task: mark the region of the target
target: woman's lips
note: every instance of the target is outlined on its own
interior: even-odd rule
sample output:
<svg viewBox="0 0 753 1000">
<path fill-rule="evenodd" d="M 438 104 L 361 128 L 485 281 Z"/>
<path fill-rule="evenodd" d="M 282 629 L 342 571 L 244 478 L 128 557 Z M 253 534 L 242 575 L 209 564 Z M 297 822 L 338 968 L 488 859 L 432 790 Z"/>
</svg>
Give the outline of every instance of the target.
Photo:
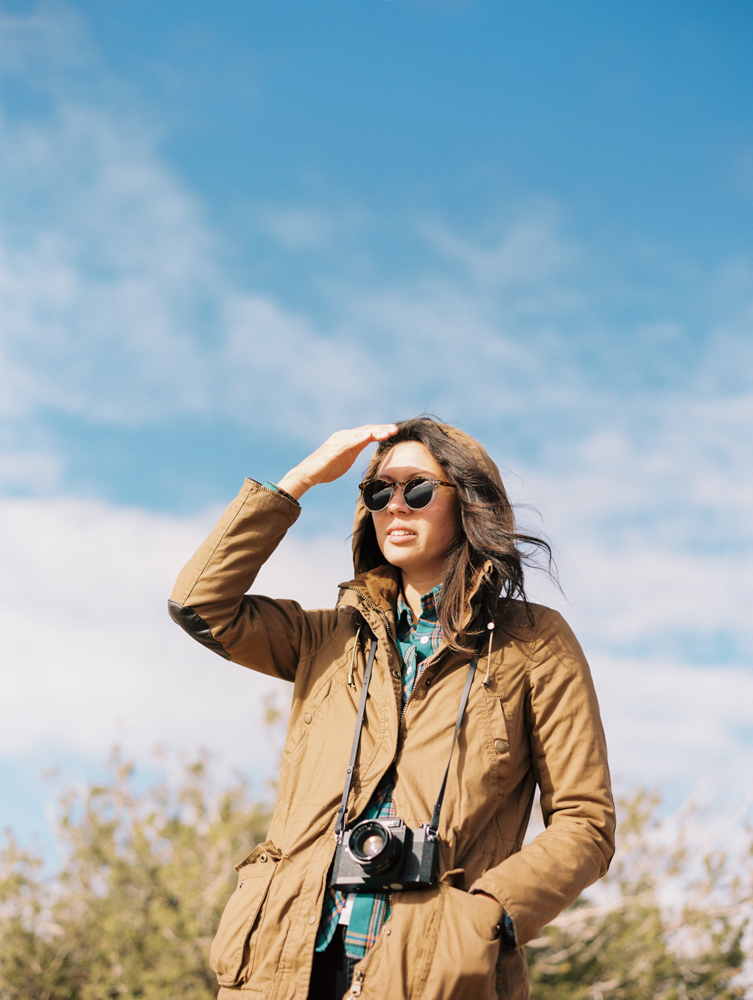
<svg viewBox="0 0 753 1000">
<path fill-rule="evenodd" d="M 392 528 L 387 531 L 387 539 L 393 543 L 398 544 L 406 542 L 416 536 L 416 533 L 404 528 Z"/>
</svg>

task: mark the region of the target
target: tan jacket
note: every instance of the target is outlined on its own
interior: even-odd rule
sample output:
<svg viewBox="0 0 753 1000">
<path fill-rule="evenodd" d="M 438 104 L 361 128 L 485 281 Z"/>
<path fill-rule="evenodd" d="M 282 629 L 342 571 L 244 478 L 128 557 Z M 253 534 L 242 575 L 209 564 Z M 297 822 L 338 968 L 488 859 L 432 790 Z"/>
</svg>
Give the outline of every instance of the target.
<svg viewBox="0 0 753 1000">
<path fill-rule="evenodd" d="M 398 571 L 386 565 L 342 585 L 338 608 L 305 612 L 297 602 L 246 595 L 257 573 L 301 512 L 297 504 L 249 479 L 210 536 L 180 574 L 171 599 L 172 616 L 203 643 L 236 663 L 295 683 L 276 806 L 267 839 L 238 864 L 238 888 L 228 901 L 210 956 L 224 1000 L 306 1000 L 315 939 L 335 843 L 334 827 L 351 747 L 365 661 L 363 641 L 356 650 L 355 688 L 347 683 L 357 628 L 362 621 L 379 641 L 348 817 L 351 822 L 364 810 L 385 771 L 394 765 L 396 813 L 413 829 L 430 819 L 447 761 L 469 658 L 443 647 L 426 662 L 401 721 L 401 667 L 394 637 Z M 433 890 L 392 893 L 392 914 L 375 946 L 357 966 L 351 994 L 369 1000 L 523 1000 L 529 995 L 523 952 L 499 944 L 500 906 L 467 890 L 478 887 L 496 897 L 513 919 L 518 945 L 524 944 L 606 870 L 613 851 L 614 817 L 604 737 L 588 665 L 575 638 L 559 613 L 535 605 L 535 628 L 495 629 L 489 686 L 482 685 L 487 657 L 477 673 L 453 758 L 440 823 L 439 883 Z M 547 829 L 521 850 L 537 783 Z"/>
</svg>

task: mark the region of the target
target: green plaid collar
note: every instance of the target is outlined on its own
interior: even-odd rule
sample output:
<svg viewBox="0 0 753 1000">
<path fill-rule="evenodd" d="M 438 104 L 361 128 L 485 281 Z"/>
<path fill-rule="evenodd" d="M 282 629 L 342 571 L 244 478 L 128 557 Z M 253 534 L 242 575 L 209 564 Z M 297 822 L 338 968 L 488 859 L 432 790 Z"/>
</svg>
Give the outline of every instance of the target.
<svg viewBox="0 0 753 1000">
<path fill-rule="evenodd" d="M 418 622 L 425 620 L 435 622 L 437 618 L 436 604 L 442 587 L 441 583 L 421 597 L 421 615 Z M 396 611 L 398 626 L 398 631 L 419 624 L 413 622 L 412 611 L 401 590 L 398 596 Z"/>
</svg>

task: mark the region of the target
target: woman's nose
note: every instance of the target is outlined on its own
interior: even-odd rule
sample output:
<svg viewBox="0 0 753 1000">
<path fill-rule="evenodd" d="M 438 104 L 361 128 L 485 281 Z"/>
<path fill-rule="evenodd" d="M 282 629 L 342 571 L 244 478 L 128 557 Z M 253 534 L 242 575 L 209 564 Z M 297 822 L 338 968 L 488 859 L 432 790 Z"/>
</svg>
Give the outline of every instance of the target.
<svg viewBox="0 0 753 1000">
<path fill-rule="evenodd" d="M 391 513 L 404 512 L 410 511 L 404 500 L 403 493 L 403 487 L 399 486 L 395 490 L 388 504 L 388 509 Z"/>
</svg>

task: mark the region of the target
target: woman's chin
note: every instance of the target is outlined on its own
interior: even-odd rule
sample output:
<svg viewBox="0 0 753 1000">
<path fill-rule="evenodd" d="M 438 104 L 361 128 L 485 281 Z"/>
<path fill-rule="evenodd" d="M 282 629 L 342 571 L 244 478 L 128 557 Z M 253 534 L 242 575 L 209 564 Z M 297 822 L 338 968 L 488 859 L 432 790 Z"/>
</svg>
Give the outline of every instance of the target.
<svg viewBox="0 0 753 1000">
<path fill-rule="evenodd" d="M 415 561 L 411 552 L 400 546 L 386 545 L 383 551 L 384 556 L 390 564 L 402 570 L 408 568 Z"/>
</svg>

